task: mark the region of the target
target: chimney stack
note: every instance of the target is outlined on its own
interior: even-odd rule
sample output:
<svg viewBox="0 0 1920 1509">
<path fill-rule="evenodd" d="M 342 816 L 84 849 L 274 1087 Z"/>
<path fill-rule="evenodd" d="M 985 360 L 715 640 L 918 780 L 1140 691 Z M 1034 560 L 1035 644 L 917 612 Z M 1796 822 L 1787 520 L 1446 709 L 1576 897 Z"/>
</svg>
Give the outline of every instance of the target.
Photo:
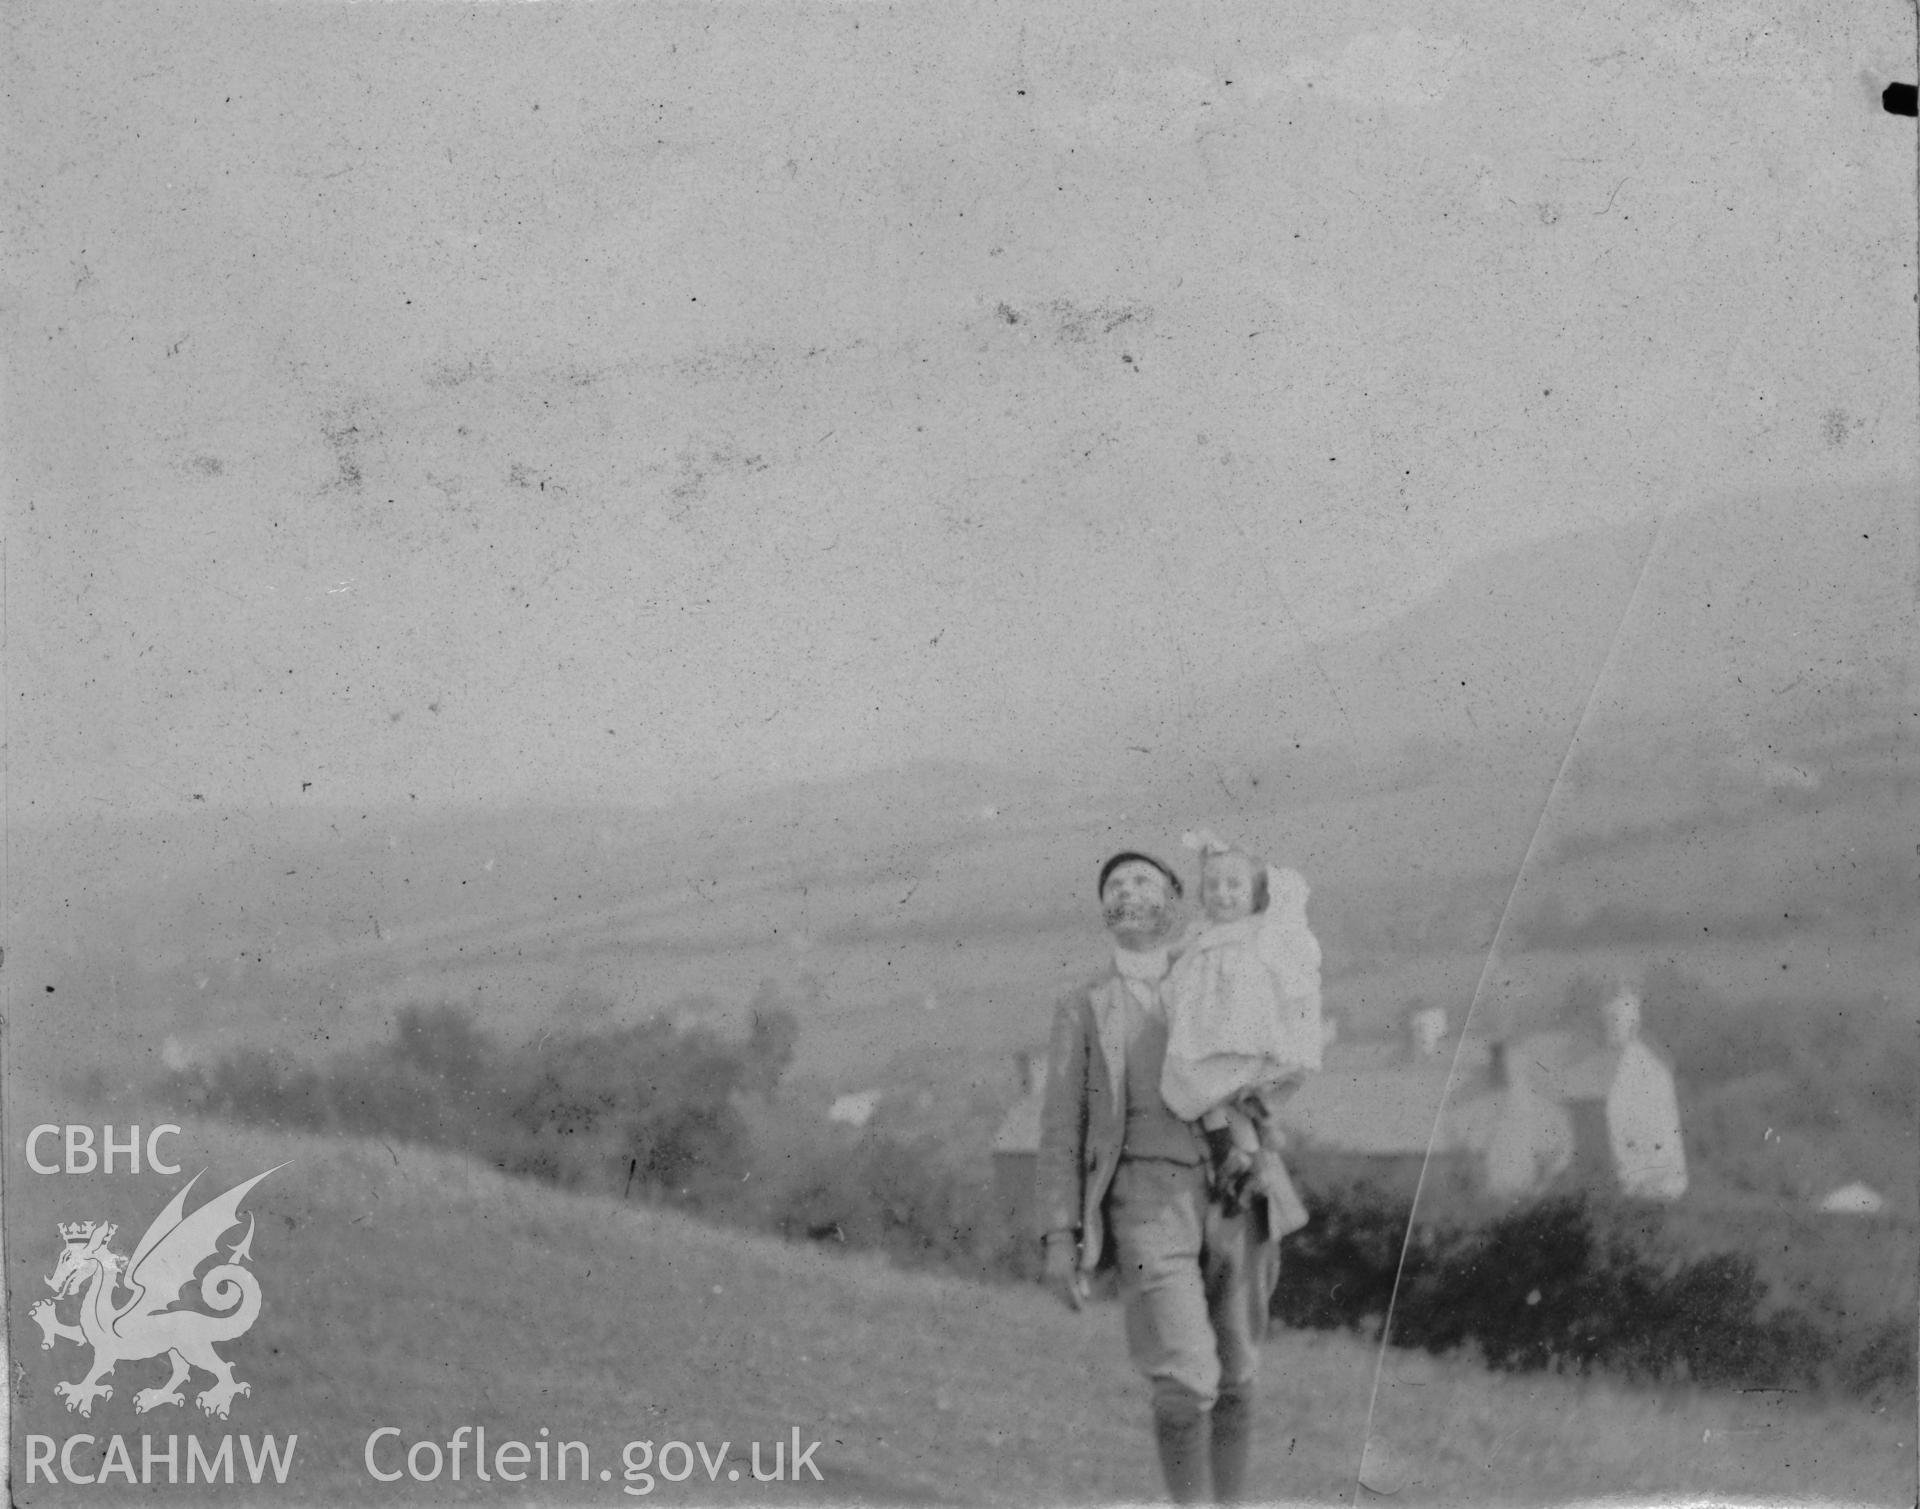
<svg viewBox="0 0 1920 1509">
<path fill-rule="evenodd" d="M 1438 1057 L 1447 1029 L 1447 1014 L 1444 1008 L 1435 1006 L 1419 1006 L 1409 1017 L 1409 1028 L 1411 1055 L 1417 1060 Z"/>
</svg>

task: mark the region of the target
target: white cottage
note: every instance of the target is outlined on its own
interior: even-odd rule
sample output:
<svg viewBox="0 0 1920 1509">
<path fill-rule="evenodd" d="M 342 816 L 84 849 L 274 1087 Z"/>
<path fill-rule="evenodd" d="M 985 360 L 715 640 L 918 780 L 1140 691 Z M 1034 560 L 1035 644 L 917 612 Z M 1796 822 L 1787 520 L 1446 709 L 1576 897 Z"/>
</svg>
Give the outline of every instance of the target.
<svg viewBox="0 0 1920 1509">
<path fill-rule="evenodd" d="M 1488 1142 L 1488 1185 L 1516 1194 L 1543 1187 L 1570 1167 L 1581 1177 L 1606 1176 L 1628 1197 L 1669 1201 L 1684 1195 L 1688 1182 L 1677 1093 L 1670 1068 L 1640 1036 L 1641 1007 L 1636 993 L 1622 990 L 1602 1007 L 1600 1040 L 1579 1031 L 1557 1030 L 1528 1034 L 1501 1045 L 1499 1055 L 1506 1067 L 1508 1118 L 1524 1131 L 1508 1131 L 1531 1146 L 1539 1163 L 1532 1183 L 1523 1185 L 1523 1173 L 1507 1147 Z"/>
<path fill-rule="evenodd" d="M 1684 1195 L 1688 1182 L 1677 1095 L 1671 1070 L 1640 1037 L 1641 1003 L 1635 991 L 1622 990 L 1601 1009 L 1607 1049 L 1614 1057 L 1613 1071 L 1605 1099 L 1606 1116 L 1612 1159 L 1623 1192 L 1633 1197 L 1669 1201 Z"/>
<path fill-rule="evenodd" d="M 885 1092 L 876 1088 L 862 1091 L 846 1093 L 837 1097 L 828 1109 L 827 1119 L 832 1122 L 858 1128 L 865 1127 L 875 1114 Z"/>
<path fill-rule="evenodd" d="M 1887 1202 L 1883 1195 L 1862 1182 L 1853 1182 L 1835 1189 L 1817 1201 L 1817 1209 L 1824 1213 L 1863 1216 L 1879 1215 L 1887 1210 Z"/>
</svg>

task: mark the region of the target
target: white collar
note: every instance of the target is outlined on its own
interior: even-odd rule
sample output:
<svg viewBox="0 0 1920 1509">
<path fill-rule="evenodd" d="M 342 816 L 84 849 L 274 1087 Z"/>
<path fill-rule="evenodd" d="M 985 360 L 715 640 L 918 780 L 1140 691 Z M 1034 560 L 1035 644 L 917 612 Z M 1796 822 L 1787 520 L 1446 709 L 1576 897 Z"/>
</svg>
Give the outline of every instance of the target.
<svg viewBox="0 0 1920 1509">
<path fill-rule="evenodd" d="M 1154 950 L 1142 952 L 1116 948 L 1113 953 L 1116 970 L 1123 977 L 1148 983 L 1156 983 L 1165 977 L 1169 968 L 1168 949 L 1163 946 Z"/>
</svg>

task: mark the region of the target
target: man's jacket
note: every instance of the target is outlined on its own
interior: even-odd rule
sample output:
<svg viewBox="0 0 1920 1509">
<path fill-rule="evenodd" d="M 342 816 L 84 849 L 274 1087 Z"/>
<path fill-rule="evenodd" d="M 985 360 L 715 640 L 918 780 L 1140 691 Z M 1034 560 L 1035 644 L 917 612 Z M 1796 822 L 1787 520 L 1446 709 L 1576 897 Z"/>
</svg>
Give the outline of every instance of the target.
<svg viewBox="0 0 1920 1509">
<path fill-rule="evenodd" d="M 1115 969 L 1063 999 L 1054 1010 L 1035 1173 L 1035 1223 L 1039 1235 L 1068 1230 L 1078 1235 L 1080 1267 L 1089 1271 L 1098 1264 L 1106 1243 L 1102 1206 L 1118 1165 L 1125 1133 L 1125 1022 L 1128 985 Z"/>
<path fill-rule="evenodd" d="M 1071 1232 L 1078 1236 L 1079 1266 L 1089 1272 L 1098 1266 L 1107 1246 L 1103 1205 L 1121 1157 L 1125 1133 L 1125 1030 L 1128 982 L 1111 968 L 1106 975 L 1062 1000 L 1054 1010 L 1035 1173 L 1034 1216 L 1036 1233 Z M 1304 1209 L 1294 1218 L 1283 1218 L 1269 1234 L 1272 1240 L 1306 1222 Z M 1271 1161 L 1279 1181 L 1287 1178 L 1276 1154 Z M 1298 1208 L 1290 1183 L 1286 1184 L 1285 1204 Z M 1271 1116 L 1262 1117 L 1263 1129 L 1272 1125 Z"/>
</svg>

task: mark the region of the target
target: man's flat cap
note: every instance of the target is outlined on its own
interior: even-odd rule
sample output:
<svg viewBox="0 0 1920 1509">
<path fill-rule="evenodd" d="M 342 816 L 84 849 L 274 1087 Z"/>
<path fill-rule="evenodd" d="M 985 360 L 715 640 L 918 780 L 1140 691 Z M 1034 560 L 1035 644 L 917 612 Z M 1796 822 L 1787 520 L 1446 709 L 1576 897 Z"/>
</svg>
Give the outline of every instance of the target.
<svg viewBox="0 0 1920 1509">
<path fill-rule="evenodd" d="M 1114 855 L 1105 862 L 1099 872 L 1097 893 L 1103 893 L 1105 885 L 1113 871 L 1124 864 L 1132 862 L 1144 863 L 1159 871 L 1166 878 L 1173 895 L 1177 898 L 1184 895 L 1183 885 L 1177 874 L 1163 862 L 1149 855 L 1135 851 L 1123 851 Z"/>
</svg>

